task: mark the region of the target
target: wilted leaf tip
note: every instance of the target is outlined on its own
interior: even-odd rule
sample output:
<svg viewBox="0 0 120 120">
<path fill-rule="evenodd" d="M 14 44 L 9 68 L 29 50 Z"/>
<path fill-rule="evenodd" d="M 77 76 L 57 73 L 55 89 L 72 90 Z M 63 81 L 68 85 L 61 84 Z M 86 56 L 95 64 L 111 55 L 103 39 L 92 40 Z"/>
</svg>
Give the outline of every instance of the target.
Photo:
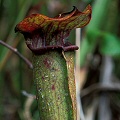
<svg viewBox="0 0 120 120">
<path fill-rule="evenodd" d="M 74 6 L 72 7 L 74 7 L 72 11 L 70 12 L 65 13 L 61 14 L 58 14 L 60 15 L 54 18 L 50 18 L 46 16 L 39 14 L 33 14 L 29 16 L 22 21 L 18 24 L 17 24 L 15 28 L 15 32 L 19 31 L 22 32 L 33 32 L 35 30 L 43 28 L 43 30 L 45 26 L 50 24 L 52 21 L 54 25 L 53 26 L 53 27 L 57 25 L 59 21 L 60 23 L 61 21 L 61 25 L 58 26 L 59 28 L 64 27 L 66 28 L 66 25 L 70 23 L 69 22 L 73 23 L 74 25 L 76 20 L 77 22 L 78 18 L 80 18 L 78 22 L 78 26 L 81 27 L 83 27 L 81 22 L 84 22 L 85 23 L 84 26 L 88 24 L 91 18 L 91 16 L 92 10 L 90 5 L 89 4 L 83 12 L 81 12 Z M 85 19 L 86 18 L 88 19 Z"/>
</svg>

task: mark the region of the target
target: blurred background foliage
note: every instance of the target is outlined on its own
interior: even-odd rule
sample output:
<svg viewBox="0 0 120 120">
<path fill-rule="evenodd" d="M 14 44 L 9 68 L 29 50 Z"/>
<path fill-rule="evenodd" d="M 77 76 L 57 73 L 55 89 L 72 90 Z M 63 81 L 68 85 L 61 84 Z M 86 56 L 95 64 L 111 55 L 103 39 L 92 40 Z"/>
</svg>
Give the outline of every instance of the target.
<svg viewBox="0 0 120 120">
<path fill-rule="evenodd" d="M 93 11 L 92 15 L 92 19 L 90 23 L 87 27 L 83 28 L 81 33 L 80 55 L 78 59 L 80 59 L 80 80 L 75 80 L 80 84 L 79 89 L 80 87 L 83 110 L 86 120 L 119 120 L 120 118 L 120 63 L 120 0 L 43 0 L 0 0 L 0 39 L 15 48 L 17 48 L 20 53 L 30 60 L 32 60 L 32 54 L 25 45 L 23 35 L 14 33 L 15 25 L 25 18 L 27 16 L 33 13 L 40 13 L 48 16 L 53 17 L 63 12 L 71 11 L 72 6 L 76 6 L 81 11 L 89 4 L 91 4 Z M 24 96 L 22 93 L 23 90 L 35 95 L 35 90 L 33 81 L 32 76 L 32 70 L 17 56 L 12 52 L 0 44 L 0 120 L 37 120 L 39 115 L 37 109 L 37 105 L 35 100 L 31 98 Z M 75 41 L 75 31 L 72 32 L 69 39 L 73 44 Z"/>
</svg>

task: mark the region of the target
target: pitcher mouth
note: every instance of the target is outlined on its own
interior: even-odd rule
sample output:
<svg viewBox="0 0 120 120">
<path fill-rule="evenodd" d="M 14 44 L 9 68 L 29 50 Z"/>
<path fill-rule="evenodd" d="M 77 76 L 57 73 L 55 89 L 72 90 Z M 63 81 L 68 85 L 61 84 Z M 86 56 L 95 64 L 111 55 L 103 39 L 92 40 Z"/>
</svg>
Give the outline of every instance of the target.
<svg viewBox="0 0 120 120">
<path fill-rule="evenodd" d="M 52 18 L 39 14 L 33 14 L 27 17 L 22 21 L 18 24 L 17 24 L 15 28 L 15 32 L 20 32 L 24 35 L 28 48 L 33 52 L 37 54 L 40 54 L 49 50 L 56 50 L 54 49 L 66 51 L 77 50 L 79 46 L 73 45 L 67 41 L 66 40 L 68 37 L 71 31 L 72 30 L 76 28 L 81 28 L 88 24 L 89 23 L 91 18 L 91 14 L 92 10 L 90 5 L 88 5 L 83 12 L 79 11 L 75 6 L 71 12 L 64 13 L 59 15 L 59 16 Z"/>
<path fill-rule="evenodd" d="M 71 51 L 80 49 L 77 47 L 79 46 L 73 45 L 69 42 L 67 41 L 69 40 L 65 39 L 64 38 L 62 34 L 64 34 L 64 32 L 62 32 L 61 37 L 59 34 L 59 37 L 57 36 L 58 34 L 55 36 L 56 35 L 51 35 L 50 33 L 49 37 L 53 40 L 45 40 L 47 39 L 43 37 L 45 36 L 42 36 L 43 33 L 39 30 L 34 31 L 33 33 L 29 33 L 25 32 L 23 33 L 27 47 L 34 53 L 37 54 L 41 54 L 48 51 L 52 50 L 56 50 Z M 65 32 L 66 33 L 66 37 L 65 38 L 67 38 L 69 35 L 69 33 Z"/>
<path fill-rule="evenodd" d="M 68 51 L 72 51 L 77 50 L 80 48 L 78 46 L 74 45 L 73 45 L 69 43 L 70 44 L 66 46 L 54 45 L 50 46 L 46 46 L 38 48 L 32 48 L 34 47 L 30 44 L 27 44 L 27 46 L 33 53 L 38 54 L 42 54 L 48 51 L 53 50 L 60 50 L 65 52 Z"/>
</svg>

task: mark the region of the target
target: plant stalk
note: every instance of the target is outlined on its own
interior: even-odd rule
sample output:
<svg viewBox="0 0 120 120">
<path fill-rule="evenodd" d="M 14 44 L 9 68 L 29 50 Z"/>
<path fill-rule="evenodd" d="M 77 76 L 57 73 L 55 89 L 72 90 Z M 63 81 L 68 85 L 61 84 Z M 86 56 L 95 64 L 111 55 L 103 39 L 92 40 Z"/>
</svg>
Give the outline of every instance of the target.
<svg viewBox="0 0 120 120">
<path fill-rule="evenodd" d="M 64 52 L 57 50 L 50 50 L 41 55 L 37 55 L 33 53 L 33 62 L 34 70 L 33 68 L 34 81 L 36 86 L 37 94 L 37 99 L 40 117 L 40 120 L 76 120 L 77 113 L 76 110 L 76 91 L 75 87 L 74 70 L 74 51 Z"/>
</svg>

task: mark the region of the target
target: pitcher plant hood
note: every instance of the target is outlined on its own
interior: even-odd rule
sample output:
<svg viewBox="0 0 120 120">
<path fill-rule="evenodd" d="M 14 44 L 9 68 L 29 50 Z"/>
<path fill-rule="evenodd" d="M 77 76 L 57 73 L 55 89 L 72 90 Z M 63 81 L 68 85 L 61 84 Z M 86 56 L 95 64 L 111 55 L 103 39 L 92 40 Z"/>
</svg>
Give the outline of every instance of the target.
<svg viewBox="0 0 120 120">
<path fill-rule="evenodd" d="M 77 28 L 81 28 L 85 26 L 90 22 L 91 18 L 91 14 L 92 10 L 90 5 L 88 5 L 83 12 L 81 12 L 74 6 L 73 10 L 71 12 L 60 14 L 56 17 L 52 18 L 39 14 L 33 14 L 27 17 L 22 21 L 18 24 L 17 24 L 15 28 L 15 32 L 20 32 L 24 35 L 28 48 L 33 52 L 39 54 L 43 51 L 46 51 L 50 49 L 63 49 L 64 51 L 73 50 L 77 50 L 78 48 L 77 46 L 73 45 L 72 45 L 68 42 L 66 42 L 66 39 L 69 35 L 71 30 Z"/>
</svg>

